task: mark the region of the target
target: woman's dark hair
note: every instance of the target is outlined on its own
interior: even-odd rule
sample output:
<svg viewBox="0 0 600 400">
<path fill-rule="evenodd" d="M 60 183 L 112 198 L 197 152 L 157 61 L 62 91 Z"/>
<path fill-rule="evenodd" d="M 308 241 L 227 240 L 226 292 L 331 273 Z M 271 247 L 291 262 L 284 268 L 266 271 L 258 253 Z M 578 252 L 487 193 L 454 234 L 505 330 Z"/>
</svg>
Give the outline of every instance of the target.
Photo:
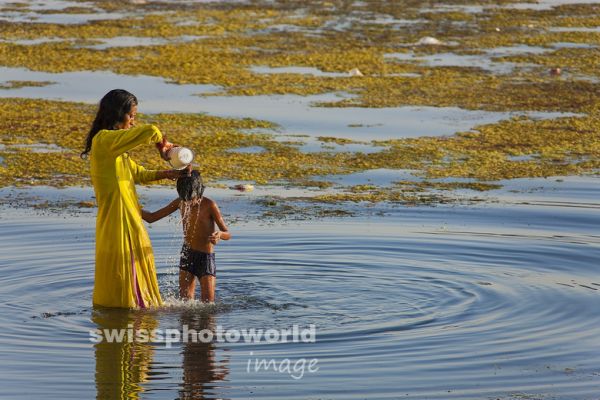
<svg viewBox="0 0 600 400">
<path fill-rule="evenodd" d="M 84 151 L 81 153 L 81 157 L 85 158 L 91 149 L 93 137 L 101 130 L 106 129 L 116 129 L 116 125 L 122 122 L 131 110 L 133 106 L 138 104 L 137 98 L 128 91 L 121 89 L 115 89 L 110 91 L 101 99 L 97 113 L 90 130 L 86 138 Z"/>
<path fill-rule="evenodd" d="M 191 172 L 191 176 L 184 176 L 177 179 L 177 183 L 176 185 L 179 196 L 182 200 L 187 201 L 191 200 L 197 197 L 202 198 L 205 187 L 203 184 L 203 181 L 200 174 L 196 169 Z"/>
</svg>

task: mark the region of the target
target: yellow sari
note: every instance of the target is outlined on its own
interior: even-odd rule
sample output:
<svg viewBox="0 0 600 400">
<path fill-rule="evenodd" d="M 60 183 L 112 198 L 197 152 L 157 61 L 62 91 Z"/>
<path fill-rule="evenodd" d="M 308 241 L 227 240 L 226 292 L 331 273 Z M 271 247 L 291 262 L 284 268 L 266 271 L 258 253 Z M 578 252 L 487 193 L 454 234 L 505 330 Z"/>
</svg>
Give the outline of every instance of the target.
<svg viewBox="0 0 600 400">
<path fill-rule="evenodd" d="M 153 253 L 149 237 L 142 221 L 141 212 L 134 183 L 145 183 L 156 179 L 157 171 L 150 171 L 135 163 L 126 152 L 142 144 L 151 144 L 161 142 L 162 133 L 154 125 L 143 125 L 125 130 L 100 130 L 93 139 L 90 157 L 91 169 L 91 177 L 98 207 L 96 226 L 96 258 L 93 303 L 107 307 L 149 307 L 160 306 L 162 302 L 158 286 Z"/>
</svg>

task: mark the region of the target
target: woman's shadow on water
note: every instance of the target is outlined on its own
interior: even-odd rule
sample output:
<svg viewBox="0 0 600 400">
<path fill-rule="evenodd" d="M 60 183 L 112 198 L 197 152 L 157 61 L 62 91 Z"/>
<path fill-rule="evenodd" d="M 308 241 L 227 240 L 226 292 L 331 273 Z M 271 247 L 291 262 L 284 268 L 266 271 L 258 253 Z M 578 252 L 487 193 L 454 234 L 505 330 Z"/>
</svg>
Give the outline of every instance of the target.
<svg viewBox="0 0 600 400">
<path fill-rule="evenodd" d="M 154 342 L 136 334 L 146 332 L 151 334 L 153 330 L 160 329 L 159 319 L 164 313 L 160 311 L 117 309 L 95 307 L 92 313 L 92 321 L 97 325 L 96 335 L 102 335 L 102 340 L 94 344 L 96 364 L 95 379 L 98 399 L 139 399 L 150 382 L 165 379 L 165 374 L 169 373 L 170 369 L 159 370 L 161 365 L 153 362 L 156 350 L 164 349 L 164 344 Z M 229 373 L 228 360 L 216 360 L 214 343 L 188 340 L 187 343 L 173 343 L 173 347 L 181 345 L 182 361 L 182 380 L 179 384 L 178 399 L 224 398 L 219 390 L 223 385 L 216 383 L 226 379 Z M 199 310 L 195 309 L 173 311 L 179 313 L 180 332 L 184 331 L 184 326 L 197 332 L 215 332 L 215 316 L 212 312 Z"/>
</svg>

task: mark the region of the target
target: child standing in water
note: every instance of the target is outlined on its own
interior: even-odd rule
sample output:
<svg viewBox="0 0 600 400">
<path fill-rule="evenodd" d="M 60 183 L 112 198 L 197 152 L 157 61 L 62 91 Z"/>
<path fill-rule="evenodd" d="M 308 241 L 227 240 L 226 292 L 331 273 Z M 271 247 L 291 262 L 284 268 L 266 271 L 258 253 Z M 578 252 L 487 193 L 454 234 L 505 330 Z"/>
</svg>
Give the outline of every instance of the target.
<svg viewBox="0 0 600 400">
<path fill-rule="evenodd" d="M 184 299 L 194 299 L 194 295 L 196 283 L 195 278 L 199 279 L 201 287 L 201 301 L 206 302 L 215 302 L 216 270 L 214 247 L 221 240 L 229 240 L 231 236 L 221 214 L 216 202 L 203 196 L 204 186 L 198 171 L 192 171 L 191 176 L 185 176 L 177 179 L 177 189 L 179 198 L 163 208 L 153 213 L 142 211 L 143 219 L 150 223 L 169 215 L 179 207 L 182 216 L 184 239 L 180 262 L 179 287 L 180 296 Z"/>
</svg>

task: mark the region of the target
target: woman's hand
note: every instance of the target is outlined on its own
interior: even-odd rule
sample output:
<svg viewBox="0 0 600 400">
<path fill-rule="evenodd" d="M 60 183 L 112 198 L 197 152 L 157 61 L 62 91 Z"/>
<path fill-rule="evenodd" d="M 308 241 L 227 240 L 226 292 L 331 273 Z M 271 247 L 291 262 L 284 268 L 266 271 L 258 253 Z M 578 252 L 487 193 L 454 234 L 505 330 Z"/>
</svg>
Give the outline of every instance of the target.
<svg viewBox="0 0 600 400">
<path fill-rule="evenodd" d="M 221 231 L 214 231 L 209 237 L 209 242 L 213 244 L 213 245 L 217 245 L 219 241 L 221 238 Z"/>
<path fill-rule="evenodd" d="M 166 161 L 167 161 L 171 160 L 167 153 L 171 148 L 176 147 L 174 144 L 169 142 L 166 138 L 166 136 L 163 136 L 163 138 L 161 142 L 156 144 L 156 146 L 162 159 Z"/>
<path fill-rule="evenodd" d="M 157 180 L 164 179 L 168 179 L 175 180 L 181 177 L 187 176 L 191 176 L 192 167 L 190 165 L 184 169 L 180 170 L 175 170 L 175 169 L 159 171 L 157 175 Z"/>
</svg>

